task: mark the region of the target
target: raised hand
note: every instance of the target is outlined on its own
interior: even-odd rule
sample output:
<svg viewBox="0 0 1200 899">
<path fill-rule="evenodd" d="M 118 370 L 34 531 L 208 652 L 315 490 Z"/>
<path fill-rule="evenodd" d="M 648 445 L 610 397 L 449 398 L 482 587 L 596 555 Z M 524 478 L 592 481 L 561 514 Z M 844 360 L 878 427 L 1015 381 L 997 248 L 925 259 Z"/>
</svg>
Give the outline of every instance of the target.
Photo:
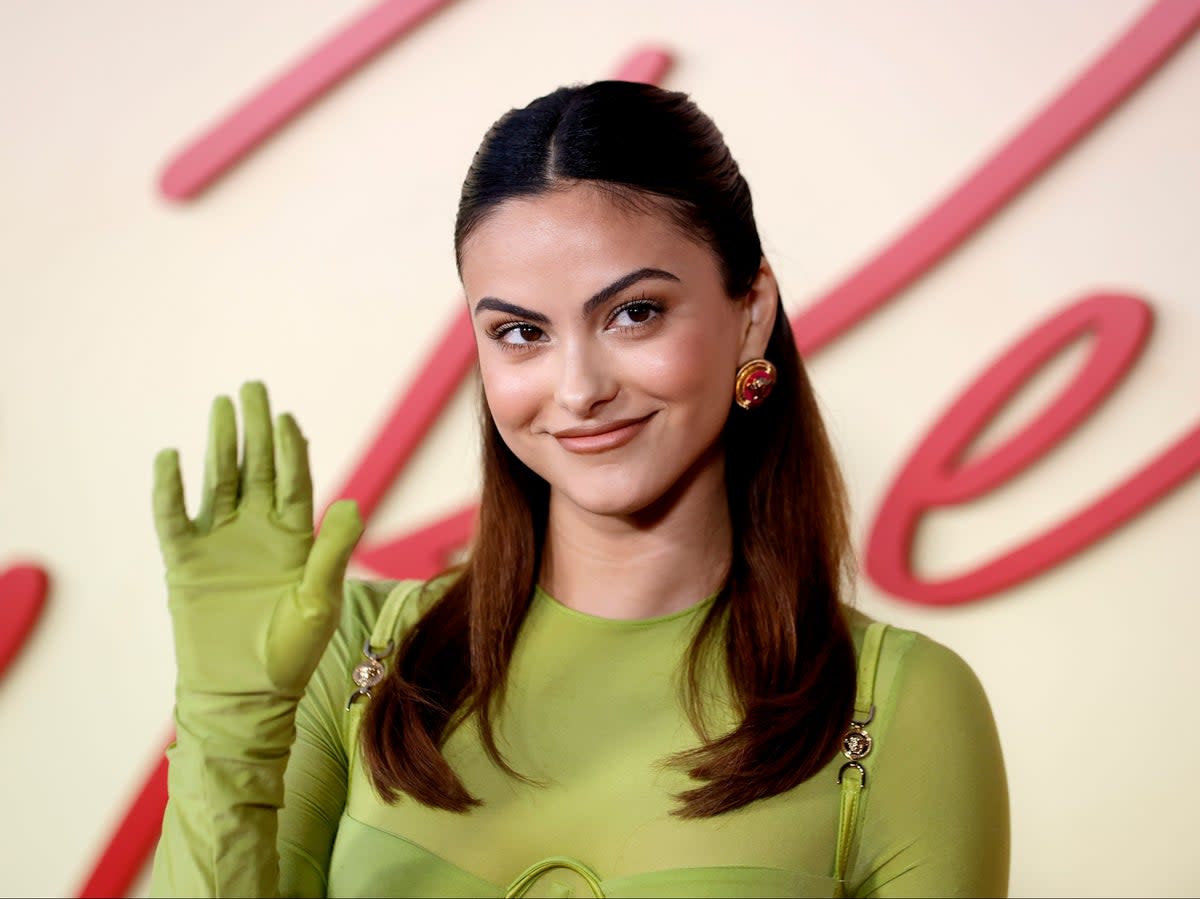
<svg viewBox="0 0 1200 899">
<path fill-rule="evenodd" d="M 363 528 L 354 502 L 343 499 L 331 505 L 314 540 L 312 487 L 305 441 L 291 415 L 279 415 L 273 430 L 267 394 L 261 382 L 248 382 L 240 391 L 244 437 L 242 460 L 238 463 L 237 430 L 233 405 L 227 397 L 217 397 L 212 406 L 203 493 L 196 518 L 187 517 L 177 451 L 165 449 L 156 456 L 153 498 L 155 524 L 164 562 L 174 632 L 180 692 L 229 695 L 266 694 L 298 699 L 338 623 L 346 565 Z"/>
</svg>

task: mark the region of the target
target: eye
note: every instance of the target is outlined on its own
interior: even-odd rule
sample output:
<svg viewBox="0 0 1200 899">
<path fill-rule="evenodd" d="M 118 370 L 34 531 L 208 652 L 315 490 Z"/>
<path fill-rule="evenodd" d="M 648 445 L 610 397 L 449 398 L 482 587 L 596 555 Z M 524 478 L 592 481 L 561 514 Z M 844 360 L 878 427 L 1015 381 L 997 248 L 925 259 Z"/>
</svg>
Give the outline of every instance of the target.
<svg viewBox="0 0 1200 899">
<path fill-rule="evenodd" d="M 509 347 L 522 347 L 538 342 L 545 336 L 541 328 L 524 322 L 506 322 L 488 331 L 490 337 L 500 343 Z"/>
<path fill-rule="evenodd" d="M 619 329 L 632 329 L 644 326 L 650 323 L 661 314 L 661 306 L 657 302 L 646 299 L 637 299 L 624 304 L 617 308 L 610 319 L 610 325 L 614 325 Z"/>
</svg>

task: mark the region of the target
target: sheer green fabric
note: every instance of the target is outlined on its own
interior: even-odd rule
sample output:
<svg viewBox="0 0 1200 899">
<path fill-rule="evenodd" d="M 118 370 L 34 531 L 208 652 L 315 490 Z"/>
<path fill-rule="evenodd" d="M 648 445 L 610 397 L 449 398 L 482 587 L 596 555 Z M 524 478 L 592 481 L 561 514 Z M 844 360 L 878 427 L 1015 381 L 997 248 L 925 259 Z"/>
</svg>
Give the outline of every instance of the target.
<svg viewBox="0 0 1200 899">
<path fill-rule="evenodd" d="M 679 663 L 709 600 L 680 613 L 642 621 L 614 621 L 574 612 L 538 590 L 521 630 L 497 734 L 507 761 L 537 784 L 520 783 L 493 766 L 469 720 L 449 737 L 444 752 L 467 786 L 485 804 L 465 815 L 430 809 L 406 798 L 391 806 L 379 800 L 360 764 L 355 738 L 366 699 L 345 706 L 355 688 L 349 677 L 368 637 L 377 648 L 410 625 L 431 595 L 418 582 L 348 582 L 340 626 L 299 705 L 294 746 L 285 766 L 259 763 L 250 752 L 209 758 L 203 739 L 183 731 L 170 751 L 171 793 L 152 875 L 152 895 L 234 895 L 241 884 L 254 883 L 257 893 L 303 896 L 833 896 L 839 889 L 833 875 L 842 787 L 836 782 L 843 756 L 797 788 L 713 819 L 686 820 L 673 817 L 674 795 L 691 786 L 685 773 L 662 763 L 671 753 L 695 745 L 696 738 L 680 702 Z M 848 851 L 845 894 L 857 896 L 1004 896 L 1007 891 L 1009 840 L 1007 784 L 997 733 L 985 694 L 969 666 L 951 650 L 914 632 L 889 627 L 883 638 L 875 682 L 872 751 L 862 762 L 870 777 L 859 798 L 858 827 Z M 706 687 L 712 722 L 719 727 L 734 723 L 723 682 L 715 677 Z M 236 843 L 257 870 L 229 872 L 219 863 L 229 843 Z M 870 619 L 852 611 L 852 628 L 858 648 Z M 281 773 L 285 805 L 274 811 Z"/>
</svg>

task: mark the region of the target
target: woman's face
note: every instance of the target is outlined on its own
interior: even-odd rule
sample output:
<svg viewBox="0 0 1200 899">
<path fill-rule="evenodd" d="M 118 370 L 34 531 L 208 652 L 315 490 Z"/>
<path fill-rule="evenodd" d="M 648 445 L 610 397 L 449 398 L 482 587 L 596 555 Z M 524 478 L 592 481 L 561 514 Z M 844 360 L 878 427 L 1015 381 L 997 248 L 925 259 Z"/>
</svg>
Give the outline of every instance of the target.
<svg viewBox="0 0 1200 899">
<path fill-rule="evenodd" d="M 636 516 L 679 484 L 721 483 L 724 467 L 719 437 L 731 407 L 735 374 L 741 363 L 762 354 L 773 322 L 778 293 L 765 263 L 747 299 L 732 300 L 726 295 L 716 259 L 708 247 L 688 238 L 661 212 L 639 212 L 617 204 L 595 188 L 582 184 L 540 196 L 506 201 L 486 217 L 461 248 L 462 279 L 474 324 L 482 381 L 490 411 L 506 444 L 522 462 L 548 482 L 556 496 L 594 514 Z"/>
</svg>

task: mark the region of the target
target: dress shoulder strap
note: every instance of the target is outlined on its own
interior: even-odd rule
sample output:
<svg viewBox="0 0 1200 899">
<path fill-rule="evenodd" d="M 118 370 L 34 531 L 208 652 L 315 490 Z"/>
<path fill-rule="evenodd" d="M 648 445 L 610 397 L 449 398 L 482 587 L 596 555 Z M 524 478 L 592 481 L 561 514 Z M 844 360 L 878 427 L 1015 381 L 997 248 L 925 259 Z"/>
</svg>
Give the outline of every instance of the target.
<svg viewBox="0 0 1200 899">
<path fill-rule="evenodd" d="M 403 581 L 396 584 L 385 599 L 369 636 L 362 647 L 363 660 L 358 663 L 351 673 L 351 678 L 357 688 L 350 694 L 345 707 L 348 712 L 360 696 L 370 697 L 370 688 L 382 681 L 387 672 L 386 661 L 394 652 L 401 614 L 410 604 L 410 597 L 425 586 L 422 581 Z"/>
<path fill-rule="evenodd" d="M 371 633 L 370 642 L 372 647 L 381 651 L 391 642 L 394 642 L 399 628 L 399 620 L 402 612 L 406 609 L 411 598 L 426 586 L 424 581 L 412 580 L 397 583 L 384 601 Z"/>
<path fill-rule="evenodd" d="M 841 787 L 841 797 L 834 869 L 835 885 L 835 897 L 844 897 L 846 886 L 845 879 L 850 853 L 858 832 L 860 806 L 868 785 L 868 773 L 861 761 L 871 753 L 873 739 L 866 729 L 875 715 L 874 695 L 875 680 L 883 637 L 887 627 L 886 623 L 875 621 L 867 626 L 858 660 L 857 681 L 853 718 L 842 740 L 842 753 L 848 760 L 839 769 L 837 780 Z"/>
</svg>

